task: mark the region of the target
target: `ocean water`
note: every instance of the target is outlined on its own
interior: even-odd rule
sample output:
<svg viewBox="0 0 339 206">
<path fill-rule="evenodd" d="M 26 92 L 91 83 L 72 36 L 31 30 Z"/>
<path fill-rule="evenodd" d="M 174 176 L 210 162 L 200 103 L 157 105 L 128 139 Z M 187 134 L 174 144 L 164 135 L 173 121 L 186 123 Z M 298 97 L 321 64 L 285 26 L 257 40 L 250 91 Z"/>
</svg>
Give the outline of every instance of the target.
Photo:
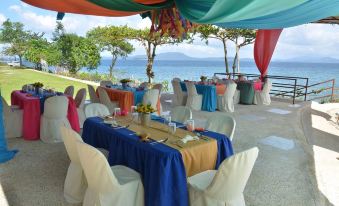
<svg viewBox="0 0 339 206">
<path fill-rule="evenodd" d="M 225 72 L 224 61 L 181 61 L 155 60 L 153 68 L 155 75 L 154 82 L 161 82 L 165 80 L 169 81 L 175 77 L 178 77 L 182 79 L 193 80 L 199 80 L 201 75 L 212 77 L 214 73 L 221 73 Z M 311 63 L 289 62 L 271 62 L 268 72 L 269 75 L 275 75 L 299 77 L 305 77 L 309 78 L 309 85 L 331 79 L 338 79 L 335 86 L 339 88 L 339 63 Z M 119 60 L 115 66 L 114 75 L 118 78 L 130 78 L 139 79 L 143 81 L 147 81 L 146 72 L 146 60 Z M 260 74 L 254 62 L 244 62 L 246 61 L 240 63 L 240 72 L 252 74 Z M 110 62 L 109 60 L 103 60 L 97 71 L 100 73 L 108 73 L 108 70 Z M 302 81 L 298 83 L 304 84 Z"/>
</svg>

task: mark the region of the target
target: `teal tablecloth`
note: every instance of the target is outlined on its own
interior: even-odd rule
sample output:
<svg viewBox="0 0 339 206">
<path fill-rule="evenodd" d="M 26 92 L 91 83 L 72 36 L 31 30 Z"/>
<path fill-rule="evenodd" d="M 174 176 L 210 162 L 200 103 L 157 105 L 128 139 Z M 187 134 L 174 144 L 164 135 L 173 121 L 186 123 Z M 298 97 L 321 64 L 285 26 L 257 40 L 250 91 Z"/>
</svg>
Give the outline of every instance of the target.
<svg viewBox="0 0 339 206">
<path fill-rule="evenodd" d="M 240 103 L 243 104 L 253 104 L 254 96 L 254 88 L 252 83 L 250 82 L 238 82 L 237 85 L 237 89 L 240 90 Z"/>
<path fill-rule="evenodd" d="M 4 123 L 3 116 L 3 107 L 2 102 L 0 99 L 0 163 L 3 163 L 10 160 L 14 157 L 17 152 L 17 150 L 14 150 L 10 151 L 7 149 L 7 145 L 5 137 Z M 1 99 L 1 94 L 0 93 L 0 97 Z"/>
<path fill-rule="evenodd" d="M 217 97 L 216 86 L 212 85 L 207 85 L 197 84 L 195 85 L 198 93 L 199 94 L 203 95 L 202 104 L 202 106 L 201 110 L 213 112 L 216 110 L 217 106 Z M 184 91 L 188 91 L 187 90 L 185 82 L 180 82 L 182 90 Z"/>
</svg>

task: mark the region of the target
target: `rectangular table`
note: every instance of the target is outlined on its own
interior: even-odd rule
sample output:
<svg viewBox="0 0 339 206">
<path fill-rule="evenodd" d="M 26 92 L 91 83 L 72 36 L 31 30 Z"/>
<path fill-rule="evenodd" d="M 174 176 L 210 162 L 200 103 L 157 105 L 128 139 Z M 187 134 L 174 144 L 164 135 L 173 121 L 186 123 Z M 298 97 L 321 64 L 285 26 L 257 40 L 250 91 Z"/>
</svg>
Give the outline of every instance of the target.
<svg viewBox="0 0 339 206">
<path fill-rule="evenodd" d="M 143 183 L 145 191 L 145 205 L 150 206 L 170 206 L 174 205 L 179 206 L 188 206 L 188 194 L 186 178 L 186 172 L 182 153 L 177 149 L 161 143 L 153 145 L 146 143 L 142 143 L 136 135 L 131 135 L 133 132 L 126 128 L 118 129 L 114 129 L 109 125 L 103 124 L 103 119 L 96 117 L 86 119 L 84 124 L 82 137 L 85 142 L 95 147 L 107 149 L 109 152 L 108 162 L 112 165 L 124 165 L 133 169 L 140 173 Z M 208 136 L 216 141 L 217 150 L 215 168 L 217 168 L 223 160 L 233 154 L 231 142 L 228 138 L 221 134 L 209 131 L 204 133 L 205 136 Z"/>
<path fill-rule="evenodd" d="M 27 93 L 23 93 L 18 90 L 11 93 L 11 105 L 18 105 L 23 111 L 23 138 L 26 140 L 36 140 L 40 139 L 40 119 L 42 111 L 41 110 L 41 105 L 44 101 L 43 97 L 38 97 Z M 73 130 L 79 132 L 80 130 L 78 115 L 75 103 L 73 97 L 67 96 L 69 101 L 67 117 L 71 125 Z"/>
<path fill-rule="evenodd" d="M 213 112 L 216 110 L 217 106 L 217 95 L 220 93 L 217 93 L 217 91 L 223 94 L 223 93 L 225 90 L 226 89 L 224 85 L 217 85 L 217 86 L 213 85 L 195 84 L 197 91 L 197 93 L 203 95 L 202 106 L 201 110 Z M 184 91 L 188 91 L 187 90 L 185 82 L 180 82 L 182 90 Z"/>
</svg>

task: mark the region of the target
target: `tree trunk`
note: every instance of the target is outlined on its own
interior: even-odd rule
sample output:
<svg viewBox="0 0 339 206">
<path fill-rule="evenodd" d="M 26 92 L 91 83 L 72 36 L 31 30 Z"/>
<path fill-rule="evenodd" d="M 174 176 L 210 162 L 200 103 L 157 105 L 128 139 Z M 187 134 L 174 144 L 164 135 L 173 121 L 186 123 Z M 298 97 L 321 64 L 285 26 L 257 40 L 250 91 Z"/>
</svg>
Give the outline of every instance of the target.
<svg viewBox="0 0 339 206">
<path fill-rule="evenodd" d="M 115 56 L 114 54 L 112 58 L 111 65 L 109 67 L 109 76 L 110 80 L 112 80 L 113 74 L 113 69 L 115 65 L 117 58 L 116 54 Z"/>
<path fill-rule="evenodd" d="M 147 65 L 146 72 L 148 79 L 148 83 L 152 83 L 152 79 L 154 78 L 153 65 L 155 56 L 156 48 L 157 45 L 154 45 L 153 43 L 153 48 L 151 48 L 152 45 L 149 41 L 148 46 L 147 52 L 148 60 Z"/>
<path fill-rule="evenodd" d="M 238 46 L 236 47 L 237 57 L 237 72 L 240 73 L 240 62 L 239 53 L 240 47 Z"/>
<path fill-rule="evenodd" d="M 232 67 L 233 71 L 234 74 L 236 71 L 237 64 L 238 52 L 238 46 L 239 48 L 238 43 L 238 37 L 235 41 L 236 51 L 235 57 L 234 58 Z"/>
<path fill-rule="evenodd" d="M 19 56 L 20 68 L 22 65 L 22 56 L 21 55 L 17 55 Z"/>
<path fill-rule="evenodd" d="M 227 50 L 226 39 L 223 39 L 222 42 L 223 42 L 224 56 L 225 65 L 226 69 L 226 73 L 229 73 L 229 69 L 227 55 Z"/>
</svg>

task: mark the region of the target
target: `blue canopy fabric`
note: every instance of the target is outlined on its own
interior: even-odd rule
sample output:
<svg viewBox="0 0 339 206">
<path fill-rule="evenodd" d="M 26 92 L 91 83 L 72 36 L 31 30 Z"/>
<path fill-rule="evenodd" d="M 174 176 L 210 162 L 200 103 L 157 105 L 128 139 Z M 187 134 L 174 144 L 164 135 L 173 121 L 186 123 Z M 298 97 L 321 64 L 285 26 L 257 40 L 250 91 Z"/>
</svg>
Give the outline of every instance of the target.
<svg viewBox="0 0 339 206">
<path fill-rule="evenodd" d="M 262 29 L 273 29 L 286 28 L 312 22 L 331 16 L 339 16 L 339 0 L 279 0 L 275 1 L 267 0 L 245 0 L 241 1 L 231 0 L 176 0 L 176 5 L 183 16 L 193 22 L 206 24 L 207 23 L 223 27 Z"/>
<path fill-rule="evenodd" d="M 10 151 L 7 149 L 7 145 L 5 137 L 4 123 L 3 120 L 3 107 L 1 99 L 0 102 L 0 163 L 2 163 L 6 162 L 10 160 L 14 157 L 17 152 L 17 150 L 14 150 Z M 1 98 L 1 94 L 0 92 L 0 96 Z"/>
</svg>

